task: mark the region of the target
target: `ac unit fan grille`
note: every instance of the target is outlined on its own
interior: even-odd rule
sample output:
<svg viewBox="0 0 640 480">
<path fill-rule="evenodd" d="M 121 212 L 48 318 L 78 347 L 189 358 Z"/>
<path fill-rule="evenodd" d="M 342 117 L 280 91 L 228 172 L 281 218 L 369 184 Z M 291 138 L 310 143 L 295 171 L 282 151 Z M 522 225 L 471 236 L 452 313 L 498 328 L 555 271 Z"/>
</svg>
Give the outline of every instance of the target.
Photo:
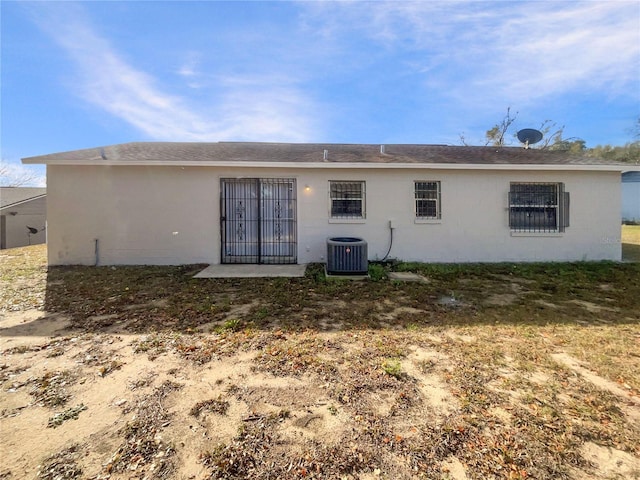
<svg viewBox="0 0 640 480">
<path fill-rule="evenodd" d="M 368 271 L 368 253 L 367 242 L 360 238 L 352 237 L 334 237 L 327 240 L 327 274 L 354 275 L 365 275 Z"/>
</svg>

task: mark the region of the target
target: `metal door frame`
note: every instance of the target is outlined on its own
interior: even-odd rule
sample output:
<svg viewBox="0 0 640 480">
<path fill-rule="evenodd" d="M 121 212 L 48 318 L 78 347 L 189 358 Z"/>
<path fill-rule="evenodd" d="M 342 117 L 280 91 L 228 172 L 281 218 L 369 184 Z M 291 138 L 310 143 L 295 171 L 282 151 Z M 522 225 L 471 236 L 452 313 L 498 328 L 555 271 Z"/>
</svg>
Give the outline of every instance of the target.
<svg viewBox="0 0 640 480">
<path fill-rule="evenodd" d="M 220 178 L 220 200 L 221 264 L 297 264 L 297 186 L 295 178 Z M 234 209 L 233 202 L 238 202 Z"/>
</svg>

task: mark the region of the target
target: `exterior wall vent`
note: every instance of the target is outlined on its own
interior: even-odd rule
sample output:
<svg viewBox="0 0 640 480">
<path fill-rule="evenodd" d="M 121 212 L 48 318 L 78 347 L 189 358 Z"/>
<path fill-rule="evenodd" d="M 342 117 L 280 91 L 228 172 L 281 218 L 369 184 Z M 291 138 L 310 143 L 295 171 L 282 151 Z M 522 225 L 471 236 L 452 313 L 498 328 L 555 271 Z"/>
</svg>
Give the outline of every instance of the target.
<svg viewBox="0 0 640 480">
<path fill-rule="evenodd" d="M 327 274 L 350 275 L 366 275 L 368 272 L 368 251 L 367 242 L 361 238 L 353 237 L 334 237 L 327 240 Z"/>
</svg>

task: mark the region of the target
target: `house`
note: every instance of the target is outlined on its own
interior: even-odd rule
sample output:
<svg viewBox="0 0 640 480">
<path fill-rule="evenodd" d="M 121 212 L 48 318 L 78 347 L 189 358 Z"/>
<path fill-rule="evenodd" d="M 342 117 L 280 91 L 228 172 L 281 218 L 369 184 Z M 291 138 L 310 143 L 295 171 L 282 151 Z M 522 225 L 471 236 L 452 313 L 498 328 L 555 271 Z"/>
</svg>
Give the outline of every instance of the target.
<svg viewBox="0 0 640 480">
<path fill-rule="evenodd" d="M 621 260 L 621 171 L 640 169 L 561 152 L 510 147 L 482 147 L 421 145 L 301 144 L 224 142 L 214 143 L 184 143 L 140 142 L 65 152 L 22 159 L 25 164 L 47 164 L 48 256 L 50 265 L 78 264 L 93 265 L 141 264 L 302 263 L 326 261 L 328 237 L 345 236 L 362 238 L 368 243 L 368 260 L 380 260 L 386 257 L 407 261 L 438 262 L 500 262 Z"/>
<path fill-rule="evenodd" d="M 16 187 L 0 187 L 0 249 L 4 249 L 46 243 L 46 188 Z"/>
<path fill-rule="evenodd" d="M 640 223 L 640 172 L 636 171 L 631 171 L 622 173 L 622 221 L 630 223 Z"/>
</svg>

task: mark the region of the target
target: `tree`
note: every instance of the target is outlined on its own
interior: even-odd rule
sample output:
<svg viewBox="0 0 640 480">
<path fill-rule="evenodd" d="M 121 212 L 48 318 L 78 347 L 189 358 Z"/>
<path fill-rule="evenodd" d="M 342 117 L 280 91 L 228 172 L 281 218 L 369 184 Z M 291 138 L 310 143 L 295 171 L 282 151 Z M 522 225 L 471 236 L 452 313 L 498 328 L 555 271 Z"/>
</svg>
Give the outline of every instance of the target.
<svg viewBox="0 0 640 480">
<path fill-rule="evenodd" d="M 632 141 L 622 146 L 600 145 L 593 148 L 587 148 L 585 140 L 578 137 L 564 138 L 564 125 L 560 126 L 552 120 L 545 120 L 540 125 L 539 130 L 543 135 L 543 139 L 537 144 L 532 146 L 532 148 L 562 151 L 594 157 L 616 162 L 640 164 L 640 116 L 634 122 L 633 127 L 627 130 L 632 137 Z M 515 132 L 510 132 L 519 112 L 512 115 L 510 106 L 508 107 L 506 114 L 501 121 L 485 132 L 485 145 L 501 147 L 508 144 L 506 140 L 511 133 L 515 136 Z M 460 134 L 460 138 L 463 145 L 468 146 L 464 135 Z"/>
<path fill-rule="evenodd" d="M 541 125 L 539 129 L 543 134 L 543 138 L 542 142 L 538 148 L 543 149 L 566 151 L 573 153 L 582 153 L 586 148 L 586 142 L 582 139 L 575 137 L 563 138 L 565 125 L 559 127 L 556 123 L 550 120 L 545 120 Z"/>
<path fill-rule="evenodd" d="M 516 119 L 518 112 L 516 112 L 512 117 L 511 112 L 511 107 L 507 107 L 507 111 L 501 122 L 495 125 L 489 130 L 485 131 L 485 137 L 486 139 L 485 146 L 491 145 L 492 146 L 505 146 L 505 137 L 509 129 Z"/>
<path fill-rule="evenodd" d="M 640 116 L 634 122 L 633 127 L 628 130 L 633 140 L 622 146 L 603 145 L 599 145 L 587 151 L 587 155 L 617 162 L 640 164 Z"/>
<path fill-rule="evenodd" d="M 8 163 L 3 159 L 0 163 L 0 186 L 11 187 L 18 187 L 32 184 L 39 179 L 39 175 L 35 171 L 19 166 L 12 165 Z"/>
<path fill-rule="evenodd" d="M 563 142 L 562 138 L 564 131 L 565 126 L 563 125 L 559 127 L 556 123 L 548 119 L 542 122 L 538 130 L 543 134 L 542 143 L 537 147 L 543 149 L 556 149 L 552 147 L 557 144 L 559 150 Z"/>
<path fill-rule="evenodd" d="M 634 140 L 634 142 L 640 141 L 640 115 L 635 122 L 633 127 L 630 130 L 631 135 Z"/>
<path fill-rule="evenodd" d="M 596 157 L 616 162 L 640 164 L 640 141 L 637 141 L 628 143 L 623 146 L 599 145 L 587 151 L 587 156 Z"/>
<path fill-rule="evenodd" d="M 573 153 L 582 153 L 586 148 L 586 142 L 578 137 L 563 138 L 565 125 L 559 126 L 551 120 L 545 120 L 540 125 L 539 130 L 543 135 L 542 142 L 531 147 L 533 148 L 566 151 Z M 501 147 L 510 144 L 507 140 L 511 136 L 516 137 L 516 132 L 512 130 L 513 124 L 517 118 L 518 112 L 512 115 L 511 107 L 507 107 L 506 113 L 501 121 L 485 132 L 485 146 L 492 146 Z M 460 133 L 459 137 L 463 145 L 468 146 L 464 135 Z"/>
</svg>

